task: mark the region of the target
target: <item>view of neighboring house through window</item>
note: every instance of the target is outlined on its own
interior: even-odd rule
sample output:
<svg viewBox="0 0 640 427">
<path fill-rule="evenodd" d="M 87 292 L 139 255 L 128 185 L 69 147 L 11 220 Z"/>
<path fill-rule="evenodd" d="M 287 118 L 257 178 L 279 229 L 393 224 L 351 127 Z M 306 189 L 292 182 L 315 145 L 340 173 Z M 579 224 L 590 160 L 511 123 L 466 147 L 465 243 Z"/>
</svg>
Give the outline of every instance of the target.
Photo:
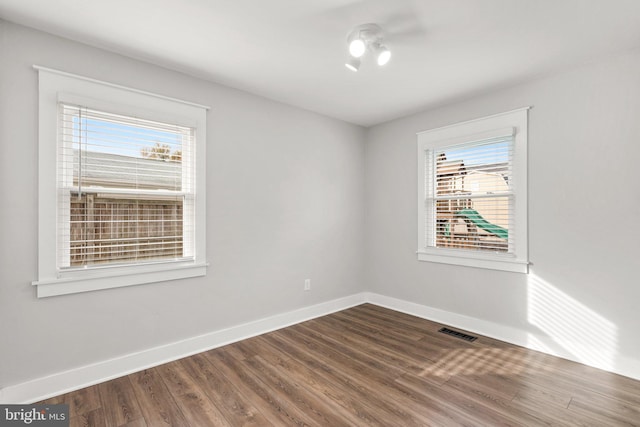
<svg viewBox="0 0 640 427">
<path fill-rule="evenodd" d="M 428 202 L 436 211 L 434 224 L 435 246 L 486 251 L 509 252 L 509 230 L 510 214 L 513 210 L 513 192 L 509 184 L 511 177 L 511 158 L 512 136 L 474 143 L 458 145 L 430 151 L 429 168 L 428 175 L 434 177 L 435 188 Z"/>
<path fill-rule="evenodd" d="M 419 193 L 418 204 L 418 260 L 523 272 L 527 272 L 527 108 L 418 133 L 418 173 Z"/>
<path fill-rule="evenodd" d="M 101 265 L 188 258 L 194 251 L 190 246 L 193 220 L 193 180 L 188 163 L 192 155 L 193 129 L 115 114 L 74 105 L 59 104 L 60 151 L 59 164 L 61 194 L 58 216 L 62 230 L 59 251 L 59 268 L 88 267 Z"/>
</svg>

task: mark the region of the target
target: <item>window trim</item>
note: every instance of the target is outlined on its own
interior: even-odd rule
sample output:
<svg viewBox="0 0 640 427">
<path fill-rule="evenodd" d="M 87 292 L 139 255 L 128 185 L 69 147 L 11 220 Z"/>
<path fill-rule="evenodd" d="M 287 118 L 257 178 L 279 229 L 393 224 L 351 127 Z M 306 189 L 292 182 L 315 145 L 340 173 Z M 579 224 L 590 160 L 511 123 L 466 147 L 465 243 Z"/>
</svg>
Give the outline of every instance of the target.
<svg viewBox="0 0 640 427">
<path fill-rule="evenodd" d="M 528 110 L 532 107 L 526 107 L 515 110 L 437 128 L 417 133 L 418 193 L 418 241 L 417 260 L 424 261 L 524 273 L 528 273 L 528 249 L 527 166 Z M 426 202 L 428 190 L 428 180 L 426 169 L 426 150 L 464 143 L 472 143 L 506 133 L 513 132 L 513 189 L 515 209 L 514 222 L 515 249 L 513 253 L 505 254 L 443 248 L 428 246 L 427 239 L 426 219 L 427 211 Z"/>
<path fill-rule="evenodd" d="M 206 253 L 206 114 L 209 107 L 89 78 L 40 66 L 33 66 L 38 72 L 39 86 L 38 203 L 38 278 L 31 284 L 37 287 L 37 298 L 186 278 L 206 275 Z M 57 221 L 57 150 L 58 102 L 77 101 L 92 108 L 116 112 L 124 115 L 137 116 L 156 121 L 173 123 L 194 128 L 196 149 L 195 168 L 197 190 L 195 198 L 195 238 L 194 247 L 195 255 L 193 260 L 147 262 L 130 265 L 106 266 L 101 268 L 60 270 L 57 264 L 56 249 L 58 244 Z"/>
</svg>

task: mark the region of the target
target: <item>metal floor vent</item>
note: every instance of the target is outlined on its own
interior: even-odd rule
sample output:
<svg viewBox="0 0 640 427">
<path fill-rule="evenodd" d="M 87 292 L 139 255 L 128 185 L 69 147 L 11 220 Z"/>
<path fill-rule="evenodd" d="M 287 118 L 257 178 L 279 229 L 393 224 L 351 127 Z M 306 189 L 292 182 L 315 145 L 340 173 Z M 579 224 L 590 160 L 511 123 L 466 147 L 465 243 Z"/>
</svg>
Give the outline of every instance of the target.
<svg viewBox="0 0 640 427">
<path fill-rule="evenodd" d="M 476 340 L 478 337 L 470 335 L 444 327 L 437 331 L 451 336 L 471 342 Z"/>
</svg>

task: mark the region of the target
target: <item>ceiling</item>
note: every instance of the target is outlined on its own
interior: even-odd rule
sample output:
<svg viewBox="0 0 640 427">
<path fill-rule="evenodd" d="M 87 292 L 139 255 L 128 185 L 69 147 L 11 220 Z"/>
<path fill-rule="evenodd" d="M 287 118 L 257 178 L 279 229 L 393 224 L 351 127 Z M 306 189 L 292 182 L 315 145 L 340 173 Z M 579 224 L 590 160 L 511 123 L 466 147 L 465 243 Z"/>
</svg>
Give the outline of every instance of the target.
<svg viewBox="0 0 640 427">
<path fill-rule="evenodd" d="M 359 125 L 370 126 L 428 108 L 449 103 L 611 54 L 640 47 L 640 0 L 101 0 L 0 0 L 0 18 L 171 68 L 196 76 Z M 380 68 L 370 59 L 364 61 L 357 74 L 343 67 L 347 57 L 346 36 L 352 27 L 369 22 L 378 23 L 386 32 L 386 43 L 392 51 L 391 62 Z"/>
</svg>

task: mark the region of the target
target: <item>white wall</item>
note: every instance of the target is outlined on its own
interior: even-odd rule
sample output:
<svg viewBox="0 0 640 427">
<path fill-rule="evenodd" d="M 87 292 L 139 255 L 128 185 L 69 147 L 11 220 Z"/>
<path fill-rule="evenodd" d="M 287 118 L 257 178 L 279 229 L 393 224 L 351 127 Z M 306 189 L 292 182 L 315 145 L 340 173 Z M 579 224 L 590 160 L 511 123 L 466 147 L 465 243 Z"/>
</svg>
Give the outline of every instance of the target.
<svg viewBox="0 0 640 427">
<path fill-rule="evenodd" d="M 427 111 L 380 125 L 369 129 L 366 148 L 366 268 L 365 279 L 370 291 L 402 300 L 409 301 L 473 319 L 469 324 L 492 324 L 484 332 L 512 330 L 522 343 L 590 364 L 640 377 L 640 310 L 640 280 L 637 268 L 640 254 L 640 191 L 638 173 L 640 157 L 640 51 L 633 51 L 528 83 L 480 96 L 471 100 Z M 525 275 L 416 261 L 417 211 L 416 132 L 529 105 L 533 106 L 529 116 L 529 238 L 531 274 Z"/>
<path fill-rule="evenodd" d="M 172 71 L 0 20 L 0 179 L 2 183 L 0 214 L 0 389 L 43 376 L 94 363 L 360 292 L 363 284 L 363 229 L 364 129 Z M 207 253 L 211 264 L 207 277 L 41 299 L 37 299 L 31 283 L 37 276 L 37 74 L 31 65 L 36 64 L 211 106 L 208 116 L 207 167 Z M 311 278 L 312 291 L 303 292 L 304 278 Z"/>
</svg>

